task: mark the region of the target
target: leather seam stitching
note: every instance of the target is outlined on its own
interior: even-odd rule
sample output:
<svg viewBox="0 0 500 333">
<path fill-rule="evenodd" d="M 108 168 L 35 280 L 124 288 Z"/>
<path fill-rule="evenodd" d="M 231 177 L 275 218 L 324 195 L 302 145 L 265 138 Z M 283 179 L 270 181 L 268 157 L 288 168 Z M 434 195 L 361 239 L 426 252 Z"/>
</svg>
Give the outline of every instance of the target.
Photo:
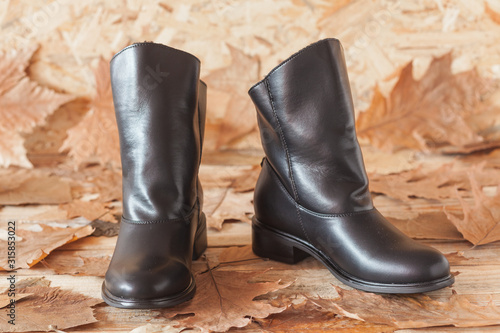
<svg viewBox="0 0 500 333">
<path fill-rule="evenodd" d="M 367 210 L 352 212 L 333 214 L 325 214 L 312 211 L 308 209 L 301 205 L 299 205 L 299 208 L 307 213 L 320 218 L 329 218 L 344 217 L 360 215 L 367 213 L 376 209 L 375 207 L 371 208 Z M 271 166 L 267 160 L 266 160 L 271 170 L 271 176 L 277 181 L 278 185 L 284 192 L 288 200 L 292 201 L 294 200 L 280 180 Z"/>
<path fill-rule="evenodd" d="M 276 120 L 279 134 L 282 142 L 283 147 L 285 151 L 289 170 L 289 175 L 291 179 L 292 189 L 294 193 L 296 211 L 299 223 L 300 226 L 307 240 L 311 242 L 303 224 L 302 218 L 300 212 L 299 206 L 300 202 L 293 175 L 292 164 L 289 152 L 284 135 L 283 130 L 280 124 L 279 119 L 275 107 L 273 96 L 270 88 L 270 84 L 268 78 L 264 81 L 270 98 L 271 106 L 275 120 Z"/>
<path fill-rule="evenodd" d="M 184 217 L 177 218 L 173 219 L 169 219 L 149 220 L 132 220 L 127 218 L 122 215 L 121 218 L 124 221 L 128 223 L 137 224 L 150 224 L 166 222 L 178 222 L 185 221 L 189 218 L 194 214 L 196 210 L 196 206 L 198 205 L 198 199 L 195 204 L 191 209 L 190 213 Z"/>
<path fill-rule="evenodd" d="M 199 94 L 199 85 L 198 83 L 197 99 L 197 103 L 198 123 L 198 129 L 200 150 L 198 167 L 196 173 L 196 201 L 195 205 L 199 206 L 198 207 L 198 211 L 201 212 L 202 208 L 200 204 L 199 191 L 199 169 L 201 164 L 202 150 L 201 128 L 201 118 L 199 102 L 200 97 Z M 197 225 L 197 228 L 200 223 L 201 218 L 200 220 L 199 218 Z"/>
</svg>

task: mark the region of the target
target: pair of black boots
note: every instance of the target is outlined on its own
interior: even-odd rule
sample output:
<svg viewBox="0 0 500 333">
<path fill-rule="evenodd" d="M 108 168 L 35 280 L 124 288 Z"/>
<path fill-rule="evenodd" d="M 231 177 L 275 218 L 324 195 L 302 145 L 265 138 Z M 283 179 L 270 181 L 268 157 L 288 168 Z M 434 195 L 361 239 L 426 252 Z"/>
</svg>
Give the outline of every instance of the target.
<svg viewBox="0 0 500 333">
<path fill-rule="evenodd" d="M 430 291 L 451 285 L 454 281 L 447 259 L 436 250 L 412 240 L 389 223 L 373 206 L 361 152 L 356 136 L 352 98 L 341 43 L 335 39 L 325 39 L 306 47 L 279 65 L 248 91 L 257 109 L 258 123 L 265 155 L 260 176 L 255 187 L 253 229 L 253 250 L 257 255 L 292 264 L 312 255 L 319 260 L 343 283 L 365 291 L 387 293 L 412 293 Z M 148 308 L 169 307 L 191 299 L 195 292 L 195 281 L 191 271 L 191 263 L 201 255 L 207 247 L 206 218 L 202 211 L 203 193 L 198 177 L 204 134 L 207 86 L 199 79 L 200 61 L 191 54 L 156 43 L 138 43 L 125 48 L 111 59 L 111 78 L 114 102 L 119 132 L 123 175 L 123 215 L 117 244 L 102 287 L 102 297 L 110 305 L 122 308 Z"/>
</svg>

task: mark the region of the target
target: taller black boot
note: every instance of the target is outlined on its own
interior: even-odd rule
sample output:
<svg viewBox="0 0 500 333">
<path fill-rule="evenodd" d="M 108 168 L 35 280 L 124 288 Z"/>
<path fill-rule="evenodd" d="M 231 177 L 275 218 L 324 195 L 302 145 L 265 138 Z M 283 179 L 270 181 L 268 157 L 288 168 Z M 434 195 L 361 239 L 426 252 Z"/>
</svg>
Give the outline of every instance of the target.
<svg viewBox="0 0 500 333">
<path fill-rule="evenodd" d="M 122 308 L 155 308 L 172 306 L 192 298 L 195 291 L 195 282 L 191 272 L 192 259 L 198 258 L 206 248 L 206 219 L 202 211 L 203 195 L 198 176 L 203 141 L 206 105 L 206 85 L 199 80 L 200 61 L 190 54 L 160 44 L 140 43 L 129 46 L 117 54 L 111 61 L 111 79 L 114 103 L 119 132 L 123 179 L 123 212 L 117 244 L 102 287 L 102 298 L 110 305 Z"/>
<path fill-rule="evenodd" d="M 326 39 L 311 45 L 295 54 L 271 71 L 265 78 L 250 89 L 249 93 L 257 109 L 258 121 L 263 147 L 266 155 L 256 187 L 254 200 L 255 214 L 253 221 L 253 250 L 258 255 L 293 264 L 309 255 L 321 261 L 339 280 L 348 285 L 366 291 L 386 293 L 410 293 L 430 291 L 450 285 L 455 281 L 449 270 L 449 263 L 441 253 L 406 236 L 387 221 L 373 206 L 361 152 L 356 136 L 352 98 L 341 43 L 335 39 Z"/>
</svg>

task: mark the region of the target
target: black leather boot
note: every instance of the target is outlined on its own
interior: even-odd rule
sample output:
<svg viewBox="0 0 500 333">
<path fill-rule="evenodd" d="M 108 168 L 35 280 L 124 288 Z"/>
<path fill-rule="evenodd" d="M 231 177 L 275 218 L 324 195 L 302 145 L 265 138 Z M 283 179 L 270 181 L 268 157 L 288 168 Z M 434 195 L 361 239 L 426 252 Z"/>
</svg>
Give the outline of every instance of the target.
<svg viewBox="0 0 500 333">
<path fill-rule="evenodd" d="M 311 45 L 295 54 L 271 71 L 265 78 L 250 89 L 249 93 L 256 107 L 262 143 L 266 155 L 256 187 L 254 200 L 255 214 L 253 221 L 253 250 L 257 255 L 293 264 L 310 255 L 319 260 L 342 282 L 352 287 L 371 292 L 390 293 L 413 293 L 430 291 L 451 285 L 454 281 L 449 269 L 449 263 L 441 253 L 406 236 L 387 221 L 373 206 L 361 151 L 356 137 L 353 105 L 342 47 L 337 39 L 326 39 Z"/>
<path fill-rule="evenodd" d="M 198 176 L 204 130 L 206 106 L 206 85 L 199 80 L 200 61 L 191 54 L 159 44 L 149 43 L 140 43 L 129 46 L 114 56 L 111 62 L 111 79 L 114 103 L 119 132 L 123 179 L 123 212 L 117 244 L 102 287 L 102 298 L 110 305 L 121 308 L 156 308 L 172 306 L 191 299 L 195 292 L 195 282 L 191 272 L 191 262 L 202 254 L 207 247 L 206 220 L 202 211 L 203 195 Z"/>
</svg>

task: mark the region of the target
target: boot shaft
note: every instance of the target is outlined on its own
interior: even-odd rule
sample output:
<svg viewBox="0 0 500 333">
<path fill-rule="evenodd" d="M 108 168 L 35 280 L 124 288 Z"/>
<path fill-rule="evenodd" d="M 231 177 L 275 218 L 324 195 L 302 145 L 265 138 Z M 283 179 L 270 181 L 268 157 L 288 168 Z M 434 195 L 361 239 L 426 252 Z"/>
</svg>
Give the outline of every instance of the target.
<svg viewBox="0 0 500 333">
<path fill-rule="evenodd" d="M 326 39 L 311 45 L 295 54 L 274 69 L 260 82 L 250 89 L 249 93 L 256 107 L 262 142 L 268 161 L 292 197 L 300 204 L 307 208 L 320 213 L 333 214 L 365 210 L 373 208 L 368 187 L 368 182 L 361 152 L 356 136 L 353 104 L 342 47 L 337 39 Z"/>
<path fill-rule="evenodd" d="M 117 54 L 111 61 L 111 79 L 114 103 L 119 132 L 123 179 L 123 215 L 126 219 L 143 221 L 181 218 L 189 214 L 197 201 L 198 171 L 201 158 L 201 149 L 205 112 L 206 86 L 199 81 L 200 61 L 190 54 L 163 45 L 151 43 L 140 43 L 129 46 Z"/>
</svg>

